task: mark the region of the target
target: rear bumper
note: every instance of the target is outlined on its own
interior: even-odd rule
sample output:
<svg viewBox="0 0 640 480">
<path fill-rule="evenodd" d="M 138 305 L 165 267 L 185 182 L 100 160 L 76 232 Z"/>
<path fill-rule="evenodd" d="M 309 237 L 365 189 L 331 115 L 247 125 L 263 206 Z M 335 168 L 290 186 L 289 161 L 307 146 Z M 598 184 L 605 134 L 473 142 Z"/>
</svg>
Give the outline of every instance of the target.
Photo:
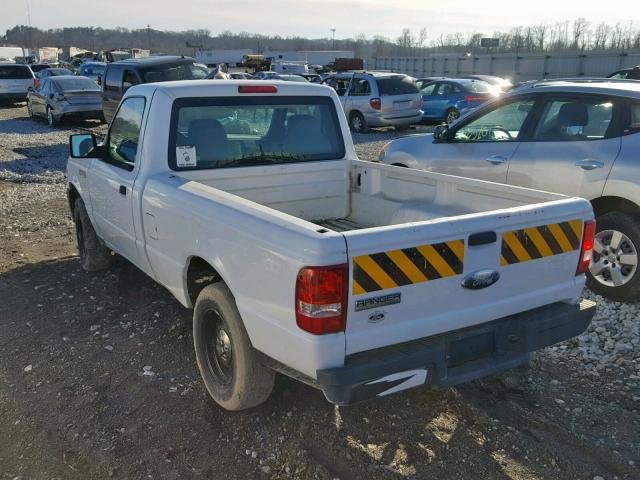
<svg viewBox="0 0 640 480">
<path fill-rule="evenodd" d="M 558 303 L 520 313 L 484 324 L 392 346 L 355 354 L 347 358 L 345 366 L 317 371 L 317 382 L 329 401 L 339 405 L 346 405 L 420 386 L 449 386 L 470 381 L 518 366 L 527 361 L 531 352 L 576 336 L 585 331 L 595 313 L 596 303 L 583 299 L 580 304 L 573 305 Z"/>
<path fill-rule="evenodd" d="M 420 110 L 415 113 L 410 113 L 405 116 L 386 117 L 381 113 L 364 113 L 366 124 L 371 127 L 394 126 L 411 125 L 409 124 L 421 123 L 423 112 Z"/>
<path fill-rule="evenodd" d="M 55 115 L 60 116 L 64 115 L 66 116 L 70 116 L 86 118 L 100 118 L 102 115 L 102 105 L 99 103 L 93 104 L 75 105 L 69 105 L 59 106 L 53 110 Z"/>
</svg>

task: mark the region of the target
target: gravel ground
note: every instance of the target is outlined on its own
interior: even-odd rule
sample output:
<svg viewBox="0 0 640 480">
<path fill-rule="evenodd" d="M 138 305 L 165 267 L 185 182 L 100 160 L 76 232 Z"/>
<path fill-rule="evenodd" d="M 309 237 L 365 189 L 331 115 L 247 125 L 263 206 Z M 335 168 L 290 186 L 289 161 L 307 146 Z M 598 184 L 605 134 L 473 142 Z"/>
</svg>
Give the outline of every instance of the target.
<svg viewBox="0 0 640 480">
<path fill-rule="evenodd" d="M 25 107 L 0 108 L 0 414 L 0 479 L 205 478 L 339 479 L 459 478 L 506 479 L 640 479 L 640 322 L 638 305 L 609 302 L 584 292 L 600 304 L 596 318 L 586 334 L 537 354 L 527 368 L 454 388 L 435 390 L 422 389 L 359 406 L 340 408 L 328 404 L 320 392 L 285 378 L 279 378 L 275 392 L 263 407 L 233 415 L 221 410 L 207 396 L 195 366 L 188 313 L 167 292 L 122 259 L 108 273 L 88 274 L 79 267 L 72 223 L 66 210 L 64 173 L 69 125 L 50 129 L 45 123 L 27 119 Z M 361 159 L 375 159 L 381 146 L 397 133 L 383 130 L 353 138 Z M 103 133 L 105 127 L 89 122 L 81 128 Z"/>
</svg>

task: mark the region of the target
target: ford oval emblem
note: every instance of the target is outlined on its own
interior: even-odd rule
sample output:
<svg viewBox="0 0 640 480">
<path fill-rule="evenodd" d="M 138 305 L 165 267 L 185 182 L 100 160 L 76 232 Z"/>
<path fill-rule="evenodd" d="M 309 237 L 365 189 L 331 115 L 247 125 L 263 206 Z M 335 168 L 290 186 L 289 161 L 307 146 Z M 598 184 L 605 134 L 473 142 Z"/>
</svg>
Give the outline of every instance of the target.
<svg viewBox="0 0 640 480">
<path fill-rule="evenodd" d="M 486 288 L 494 284 L 499 280 L 500 276 L 499 272 L 496 270 L 487 269 L 476 271 L 466 276 L 461 283 L 461 286 L 466 289 L 477 290 Z"/>
</svg>

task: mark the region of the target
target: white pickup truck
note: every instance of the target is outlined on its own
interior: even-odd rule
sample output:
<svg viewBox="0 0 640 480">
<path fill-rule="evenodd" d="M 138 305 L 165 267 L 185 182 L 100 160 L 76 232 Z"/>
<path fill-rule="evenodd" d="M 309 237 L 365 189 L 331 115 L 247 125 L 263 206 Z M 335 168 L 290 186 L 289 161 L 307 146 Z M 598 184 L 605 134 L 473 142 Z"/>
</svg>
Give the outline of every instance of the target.
<svg viewBox="0 0 640 480">
<path fill-rule="evenodd" d="M 193 333 L 197 362 L 205 385 L 214 400 L 229 411 L 260 405 L 271 393 L 277 371 L 321 389 L 329 401 L 343 405 L 416 387 L 457 384 L 523 364 L 531 352 L 582 333 L 590 323 L 596 305 L 581 298 L 595 230 L 591 205 L 586 200 L 494 183 L 358 161 L 338 97 L 329 87 L 278 81 L 187 81 L 140 85 L 127 90 L 102 144 L 89 134 L 72 135 L 68 165 L 68 199 L 76 225 L 81 265 L 88 270 L 106 269 L 116 251 L 170 291 L 185 307 L 194 309 Z"/>
</svg>

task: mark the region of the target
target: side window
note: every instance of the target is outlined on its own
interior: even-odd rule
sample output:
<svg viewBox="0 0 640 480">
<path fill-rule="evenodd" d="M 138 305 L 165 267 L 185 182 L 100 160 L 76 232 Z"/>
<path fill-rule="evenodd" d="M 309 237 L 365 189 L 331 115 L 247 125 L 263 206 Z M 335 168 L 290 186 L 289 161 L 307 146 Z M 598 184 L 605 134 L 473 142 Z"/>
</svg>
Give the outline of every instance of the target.
<svg viewBox="0 0 640 480">
<path fill-rule="evenodd" d="M 121 87 L 122 75 L 122 70 L 119 68 L 109 68 L 106 73 L 105 84 L 105 88 L 104 86 L 105 91 L 119 91 Z"/>
<path fill-rule="evenodd" d="M 440 83 L 438 87 L 435 92 L 436 95 L 440 95 L 442 96 L 449 95 L 453 92 L 453 88 L 451 84 L 447 83 Z"/>
<path fill-rule="evenodd" d="M 484 142 L 513 141 L 517 140 L 521 130 L 535 102 L 532 98 L 525 98 L 502 105 L 462 126 L 454 132 L 454 142 Z"/>
<path fill-rule="evenodd" d="M 125 70 L 124 72 L 123 83 L 123 92 L 124 92 L 129 88 L 140 83 L 138 76 L 135 71 L 129 70 Z"/>
<path fill-rule="evenodd" d="M 437 84 L 435 83 L 430 83 L 432 84 L 427 84 L 421 88 L 420 93 L 424 96 L 434 95 L 434 90 Z"/>
<path fill-rule="evenodd" d="M 366 96 L 371 94 L 371 87 L 369 81 L 365 78 L 358 79 L 354 79 L 352 85 L 349 95 L 352 96 Z"/>
<path fill-rule="evenodd" d="M 533 136 L 534 140 L 543 141 L 579 141 L 603 139 L 611 136 L 610 127 L 613 116 L 613 103 L 607 100 L 592 98 L 561 99 L 548 101 Z"/>
<path fill-rule="evenodd" d="M 113 118 L 109 132 L 108 147 L 108 155 L 110 163 L 129 169 L 132 169 L 135 163 L 143 113 L 145 106 L 145 99 L 140 97 L 131 97 L 123 101 L 115 117 Z"/>
<path fill-rule="evenodd" d="M 623 118 L 622 125 L 622 131 L 624 135 L 629 134 L 636 133 L 640 132 L 640 102 L 636 102 L 628 104 L 628 115 L 624 115 L 628 118 Z"/>
<path fill-rule="evenodd" d="M 334 87 L 336 91 L 339 96 L 344 96 L 346 93 L 348 89 L 350 81 L 350 78 L 335 78 L 335 85 Z"/>
<path fill-rule="evenodd" d="M 624 71 L 620 71 L 622 72 L 617 72 L 609 77 L 609 78 L 616 79 L 627 79 L 628 77 L 628 72 Z"/>
</svg>

